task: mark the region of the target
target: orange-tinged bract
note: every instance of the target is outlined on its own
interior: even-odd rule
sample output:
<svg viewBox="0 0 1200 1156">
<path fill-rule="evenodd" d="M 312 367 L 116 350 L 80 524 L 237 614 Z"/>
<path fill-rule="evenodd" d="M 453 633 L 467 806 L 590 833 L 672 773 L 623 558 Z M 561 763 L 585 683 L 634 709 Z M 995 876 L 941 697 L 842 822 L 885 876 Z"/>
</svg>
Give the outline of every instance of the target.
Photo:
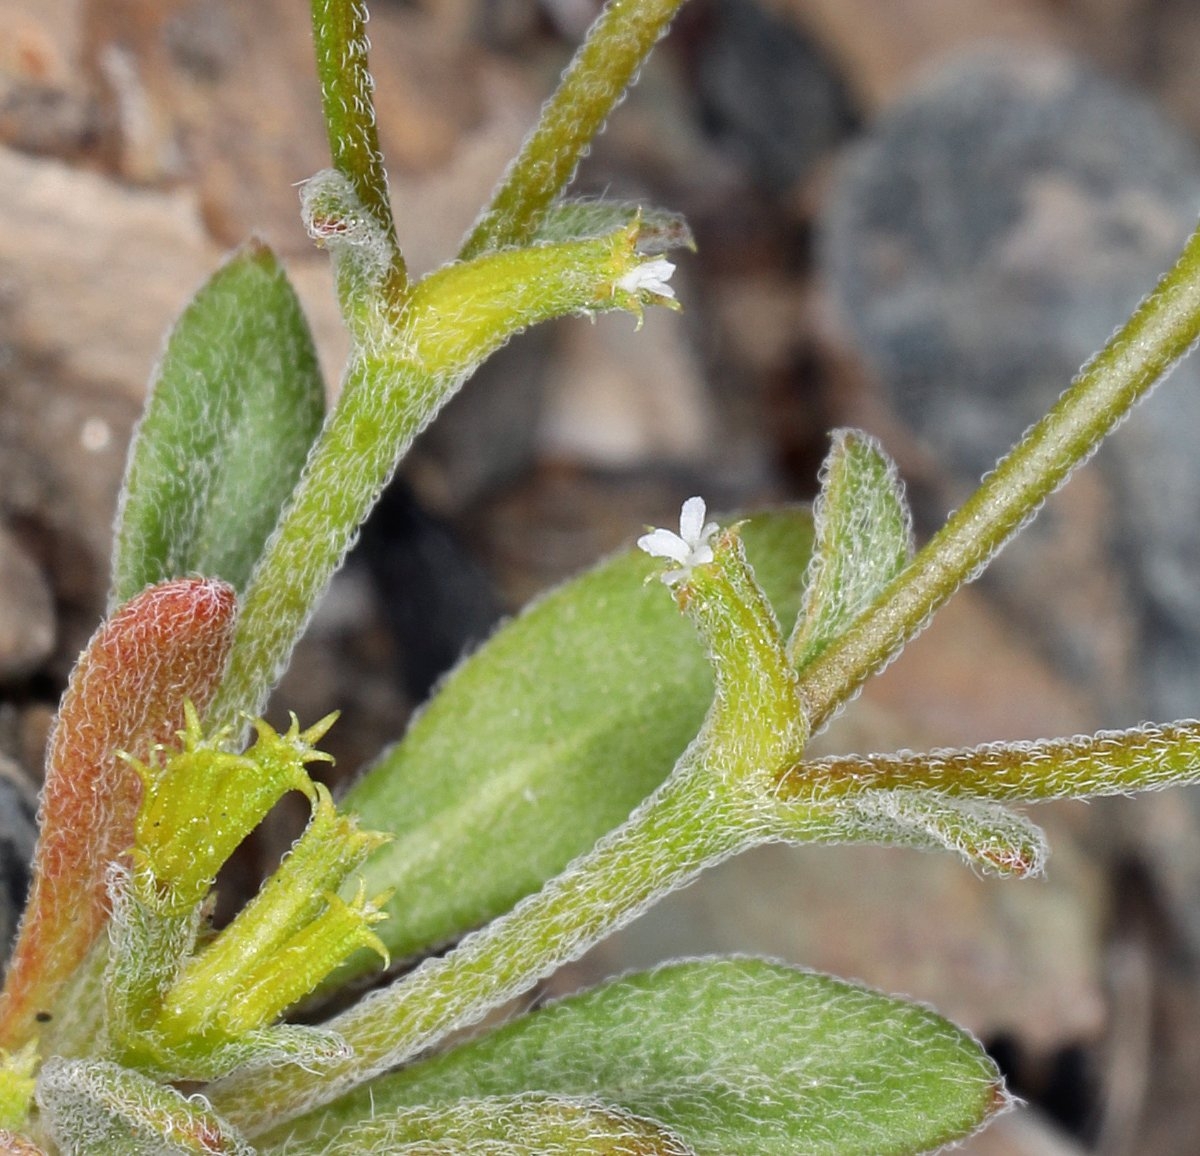
<svg viewBox="0 0 1200 1156">
<path fill-rule="evenodd" d="M 183 704 L 186 698 L 202 709 L 210 699 L 225 667 L 236 614 L 234 590 L 217 579 L 185 578 L 155 584 L 120 607 L 96 632 L 74 668 L 50 742 L 32 889 L 0 1001 L 0 1047 L 17 1048 L 34 1035 L 38 1013 L 49 1010 L 60 987 L 84 957 L 104 927 L 110 908 L 105 878 L 109 864 L 126 856 L 134 841 L 134 823 L 143 788 L 136 772 L 121 758 L 120 751 L 147 760 L 154 746 L 172 739 L 184 723 Z"/>
</svg>

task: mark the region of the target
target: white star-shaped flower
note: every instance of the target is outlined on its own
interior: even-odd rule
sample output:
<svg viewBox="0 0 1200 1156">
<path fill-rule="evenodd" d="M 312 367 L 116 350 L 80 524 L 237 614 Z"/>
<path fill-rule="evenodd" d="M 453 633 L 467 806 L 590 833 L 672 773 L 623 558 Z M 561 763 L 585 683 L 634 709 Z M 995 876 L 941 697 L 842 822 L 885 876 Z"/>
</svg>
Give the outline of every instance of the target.
<svg viewBox="0 0 1200 1156">
<path fill-rule="evenodd" d="M 632 294 L 648 293 L 656 296 L 671 299 L 675 298 L 674 288 L 667 283 L 675 270 L 675 265 L 663 258 L 659 257 L 642 263 L 636 266 L 616 281 L 616 288 Z"/>
<path fill-rule="evenodd" d="M 713 562 L 714 556 L 710 540 L 719 528 L 716 522 L 705 522 L 706 504 L 701 497 L 693 496 L 682 505 L 679 534 L 659 528 L 638 538 L 637 546 L 652 556 L 671 559 L 679 564 L 680 568 L 666 571 L 661 576 L 663 581 L 669 585 L 688 579 L 695 567 Z"/>
</svg>

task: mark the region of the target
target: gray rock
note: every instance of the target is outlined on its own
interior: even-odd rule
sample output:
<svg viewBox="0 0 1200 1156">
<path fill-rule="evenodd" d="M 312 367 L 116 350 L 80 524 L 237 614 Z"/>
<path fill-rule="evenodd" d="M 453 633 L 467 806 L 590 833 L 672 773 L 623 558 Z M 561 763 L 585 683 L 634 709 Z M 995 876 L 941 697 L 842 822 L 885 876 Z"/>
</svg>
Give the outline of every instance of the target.
<svg viewBox="0 0 1200 1156">
<path fill-rule="evenodd" d="M 948 467 L 976 480 L 1030 423 L 1042 415 L 1082 362 L 1096 350 L 1171 261 L 1194 224 L 1200 163 L 1194 148 L 1146 103 L 1069 58 L 1024 50 L 957 57 L 878 122 L 844 167 L 828 199 L 823 226 L 823 265 L 847 325 L 900 412 Z"/>
<path fill-rule="evenodd" d="M 791 22 L 747 0 L 711 0 L 699 18 L 707 26 L 697 50 L 692 73 L 700 102 L 703 123 L 719 143 L 733 153 L 763 187 L 779 193 L 806 176 L 847 134 L 858 118 L 847 85 L 830 59 Z"/>
<path fill-rule="evenodd" d="M 51 591 L 38 566 L 13 535 L 0 524 L 0 682 L 14 680 L 33 672 L 53 651 L 55 639 L 55 613 Z"/>
<path fill-rule="evenodd" d="M 130 429 L 135 415 L 134 406 L 125 399 L 80 385 L 56 367 L 32 364 L 18 356 L 0 368 L 0 519 L 21 529 L 22 539 L 36 556 L 53 594 L 57 617 L 54 653 L 43 668 L 52 678 L 65 680 L 76 656 L 96 626 L 105 598 L 112 523 Z"/>
<path fill-rule="evenodd" d="M 823 267 L 846 326 L 894 408 L 944 473 L 938 505 L 957 503 L 1025 428 L 1046 411 L 1077 369 L 1108 338 L 1175 257 L 1195 223 L 1200 193 L 1200 155 L 1149 103 L 1071 60 L 1021 49 L 957 59 L 877 122 L 835 181 L 823 223 Z M 1200 714 L 1200 461 L 1195 453 L 1200 420 L 1200 366 L 1187 361 L 1125 425 L 989 573 L 989 589 L 1097 702 L 1108 725 Z M 1200 953 L 1200 795 L 1193 791 L 1104 813 L 1099 845 L 1112 857 L 1131 854 L 1150 864 L 1177 927 Z"/>
<path fill-rule="evenodd" d="M 1194 147 L 1145 101 L 1069 58 L 1021 49 L 957 58 L 879 121 L 839 174 L 823 223 L 823 265 L 844 321 L 892 403 L 947 476 L 943 501 L 958 501 L 1032 422 L 1043 415 L 1077 370 L 1156 282 L 1195 224 L 1200 159 Z M 1090 511 L 1091 557 L 1065 544 L 1070 531 L 1061 498 L 998 570 L 1005 594 L 1078 680 L 1100 693 L 1096 671 L 1105 666 L 1126 691 L 1122 721 L 1197 713 L 1194 672 L 1200 664 L 1200 528 L 1200 473 L 1194 449 L 1200 414 L 1196 367 L 1185 365 L 1099 456 L 1103 491 L 1077 497 L 1076 507 Z M 1070 622 L 1075 585 L 1093 580 L 1099 566 L 1116 577 L 1107 590 Z M 1078 570 L 1060 564 L 1068 551 L 1082 559 Z M 1111 685 L 1100 697 L 1110 705 L 1119 697 Z M 1131 639 L 1116 636 L 1132 620 Z"/>
</svg>

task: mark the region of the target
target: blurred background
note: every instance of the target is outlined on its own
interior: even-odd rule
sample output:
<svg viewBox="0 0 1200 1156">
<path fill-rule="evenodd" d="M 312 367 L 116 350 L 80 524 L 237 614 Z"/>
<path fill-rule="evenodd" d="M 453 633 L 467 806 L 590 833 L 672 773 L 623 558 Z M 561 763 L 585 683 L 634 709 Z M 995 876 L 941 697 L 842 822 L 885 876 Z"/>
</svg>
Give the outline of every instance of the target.
<svg viewBox="0 0 1200 1156">
<path fill-rule="evenodd" d="M 700 245 L 674 277 L 685 313 L 651 312 L 636 339 L 627 315 L 549 325 L 518 338 L 489 363 L 418 445 L 326 600 L 278 698 L 305 721 L 341 706 L 332 744 L 346 776 L 392 738 L 446 667 L 530 597 L 654 525 L 672 525 L 682 499 L 700 492 L 719 510 L 812 498 L 829 428 L 850 423 L 878 435 L 898 461 L 924 538 L 1119 323 L 1181 246 L 1200 207 L 1200 8 L 1187 0 L 691 0 L 581 169 L 575 190 L 664 205 L 686 213 Z M 103 610 L 113 513 L 127 442 L 166 328 L 227 250 L 257 233 L 281 254 L 309 312 L 332 393 L 345 350 L 327 265 L 298 224 L 296 184 L 328 163 L 304 5 L 297 0 L 0 0 L 0 870 L 4 935 L 23 896 L 42 746 L 64 678 Z M 672 955 L 734 950 L 771 954 L 926 1000 L 981 1035 L 1028 1104 L 965 1147 L 973 1156 L 1194 1153 L 1200 1129 L 1200 802 L 1193 791 L 1039 810 L 1054 852 L 1045 881 L 994 883 L 945 858 L 898 851 L 769 849 L 722 867 L 549 982 L 548 994 Z M 1035 524 L 817 743 L 823 753 L 1039 737 L 1195 715 L 1200 657 L 1200 370 L 1186 364 L 1045 509 Z M 529 127 L 595 11 L 591 0 L 376 0 L 371 25 L 379 120 L 403 247 L 418 272 L 447 259 Z M 285 815 L 241 864 L 246 884 L 290 836 Z"/>
</svg>

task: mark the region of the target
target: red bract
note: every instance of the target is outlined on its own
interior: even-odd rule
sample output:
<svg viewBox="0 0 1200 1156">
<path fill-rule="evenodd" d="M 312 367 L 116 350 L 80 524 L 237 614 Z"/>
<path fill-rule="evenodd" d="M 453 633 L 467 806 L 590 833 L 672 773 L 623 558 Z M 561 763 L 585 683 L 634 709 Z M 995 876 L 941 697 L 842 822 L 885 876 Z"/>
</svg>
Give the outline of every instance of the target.
<svg viewBox="0 0 1200 1156">
<path fill-rule="evenodd" d="M 216 579 L 174 579 L 148 588 L 120 607 L 95 633 L 74 668 L 50 741 L 40 812 L 40 833 L 29 900 L 0 999 L 0 1047 L 17 1048 L 34 1034 L 38 1012 L 44 1012 L 100 934 L 110 911 L 104 878 L 109 864 L 130 851 L 141 793 L 140 779 L 121 757 L 124 752 L 146 761 L 154 745 L 172 740 L 183 724 L 183 702 L 190 699 L 201 712 L 212 696 L 225 668 L 237 612 L 233 588 Z"/>
</svg>

